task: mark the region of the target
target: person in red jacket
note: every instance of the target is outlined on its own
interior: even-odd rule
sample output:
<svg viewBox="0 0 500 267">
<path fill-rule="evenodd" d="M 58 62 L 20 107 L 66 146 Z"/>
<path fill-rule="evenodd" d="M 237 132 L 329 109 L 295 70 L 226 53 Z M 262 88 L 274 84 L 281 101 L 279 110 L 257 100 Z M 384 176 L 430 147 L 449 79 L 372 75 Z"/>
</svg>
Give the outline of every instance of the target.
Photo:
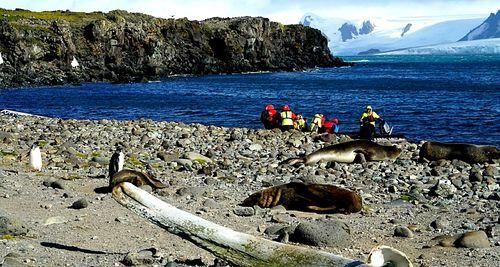
<svg viewBox="0 0 500 267">
<path fill-rule="evenodd" d="M 276 118 L 277 120 L 277 112 L 272 104 L 267 104 L 261 114 L 260 120 L 264 125 L 265 129 L 272 129 L 277 127 Z"/>
<path fill-rule="evenodd" d="M 323 124 L 322 132 L 331 133 L 329 134 L 337 133 L 339 130 L 338 123 L 339 125 L 339 120 L 335 117 L 323 123 Z"/>
<path fill-rule="evenodd" d="M 286 131 L 289 130 L 294 129 L 294 122 L 296 119 L 296 114 L 292 112 L 289 106 L 287 105 L 285 105 L 281 107 L 281 111 L 279 115 L 280 127 L 282 131 Z"/>
</svg>

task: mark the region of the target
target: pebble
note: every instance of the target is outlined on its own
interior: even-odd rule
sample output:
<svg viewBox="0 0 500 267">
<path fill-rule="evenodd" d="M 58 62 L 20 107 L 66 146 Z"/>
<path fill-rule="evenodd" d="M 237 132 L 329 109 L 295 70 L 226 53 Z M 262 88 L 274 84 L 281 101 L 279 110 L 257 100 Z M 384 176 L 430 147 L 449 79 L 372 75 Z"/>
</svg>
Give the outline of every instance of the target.
<svg viewBox="0 0 500 267">
<path fill-rule="evenodd" d="M 121 262 L 125 265 L 128 266 L 137 266 L 152 265 L 155 261 L 154 256 L 156 252 L 156 248 L 152 248 L 148 249 L 142 250 L 138 252 L 129 252 L 124 258 Z"/>
<path fill-rule="evenodd" d="M 82 198 L 78 200 L 73 203 L 70 208 L 75 209 L 80 209 L 87 208 L 89 204 L 87 200 L 84 198 Z"/>
<path fill-rule="evenodd" d="M 483 180 L 483 175 L 478 171 L 474 171 L 470 173 L 469 180 L 472 182 L 482 182 Z"/>
<path fill-rule="evenodd" d="M 25 267 L 30 266 L 21 262 L 21 261 L 20 257 L 22 256 L 16 253 L 9 253 L 4 257 L 2 265 L 0 265 L 0 266 L 5 267 Z"/>
<path fill-rule="evenodd" d="M 238 216 L 242 216 L 246 217 L 255 215 L 255 211 L 253 207 L 236 207 L 233 211 L 234 214 Z"/>
<path fill-rule="evenodd" d="M 249 146 L 249 150 L 254 151 L 258 151 L 262 150 L 262 145 L 258 144 L 253 144 Z"/>
<path fill-rule="evenodd" d="M 196 161 L 203 164 L 204 163 L 209 163 L 209 164 L 213 163 L 212 159 L 209 158 L 198 153 L 194 152 L 188 152 L 187 154 L 186 152 L 185 158 L 190 160 L 192 161 Z"/>
<path fill-rule="evenodd" d="M 48 180 L 44 180 L 43 183 L 44 186 L 56 189 L 65 189 L 65 188 L 64 184 L 60 181 L 59 181 L 52 179 L 46 179 Z"/>
<path fill-rule="evenodd" d="M 189 196 L 195 198 L 201 197 L 206 191 L 207 190 L 206 187 L 184 187 L 177 190 L 177 194 L 181 196 Z"/>
<path fill-rule="evenodd" d="M 450 223 L 447 219 L 439 218 L 431 222 L 430 226 L 435 229 L 440 230 L 441 230 L 445 229 L 449 227 Z"/>
<path fill-rule="evenodd" d="M 22 221 L 5 216 L 0 216 L 0 236 L 4 235 L 8 235 L 15 236 L 25 235 L 28 233 L 28 229 Z"/>
<path fill-rule="evenodd" d="M 414 235 L 412 231 L 408 228 L 404 226 L 397 226 L 394 230 L 394 236 L 401 237 L 412 238 Z"/>
<path fill-rule="evenodd" d="M 219 203 L 212 199 L 207 199 L 203 202 L 203 206 L 209 208 L 213 209 L 217 209 L 221 207 L 221 205 Z"/>
</svg>

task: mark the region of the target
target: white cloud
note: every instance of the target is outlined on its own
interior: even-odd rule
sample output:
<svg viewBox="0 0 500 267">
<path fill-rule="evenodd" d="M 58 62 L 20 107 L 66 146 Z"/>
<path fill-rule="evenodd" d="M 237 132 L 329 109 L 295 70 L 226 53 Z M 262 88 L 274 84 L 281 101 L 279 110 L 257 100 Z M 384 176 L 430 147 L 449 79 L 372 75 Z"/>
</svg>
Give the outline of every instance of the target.
<svg viewBox="0 0 500 267">
<path fill-rule="evenodd" d="M 497 0 L 440 0 L 436 1 L 426 0 L 415 1 L 389 0 L 374 1 L 368 0 L 310 0 L 306 1 L 294 0 L 216 0 L 208 1 L 186 0 L 71 0 L 0 0 L 0 7 L 7 8 L 23 8 L 37 11 L 46 10 L 64 10 L 69 9 L 75 11 L 107 11 L 118 9 L 144 13 L 160 17 L 186 17 L 199 20 L 216 16 L 222 17 L 243 16 L 263 16 L 285 23 L 297 23 L 301 16 L 308 11 L 324 17 L 340 17 L 348 19 L 378 18 L 418 17 L 422 16 L 447 17 L 453 16 L 462 17 L 485 17 L 491 12 L 495 12 L 499 8 Z"/>
</svg>

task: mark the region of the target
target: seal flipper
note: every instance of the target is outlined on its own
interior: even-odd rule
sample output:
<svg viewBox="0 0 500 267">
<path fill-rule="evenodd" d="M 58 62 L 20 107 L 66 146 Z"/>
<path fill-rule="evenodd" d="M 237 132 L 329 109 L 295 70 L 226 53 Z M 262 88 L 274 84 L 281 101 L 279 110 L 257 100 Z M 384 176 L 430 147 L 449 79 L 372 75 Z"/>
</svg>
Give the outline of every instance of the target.
<svg viewBox="0 0 500 267">
<path fill-rule="evenodd" d="M 167 186 L 159 180 L 155 178 L 150 175 L 144 175 L 148 178 L 147 180 L 151 187 L 158 189 L 166 188 Z"/>
<path fill-rule="evenodd" d="M 157 179 L 153 177 L 149 174 L 138 171 L 128 170 L 121 170 L 113 175 L 110 179 L 109 184 L 109 189 L 113 188 L 117 185 L 124 182 L 130 182 L 136 186 L 140 186 L 145 184 L 150 185 L 153 189 L 157 189 L 166 188 L 167 186 Z"/>
<path fill-rule="evenodd" d="M 366 163 L 366 161 L 371 161 L 373 158 L 374 154 L 368 151 L 361 149 L 353 150 L 355 151 L 353 152 L 357 154 L 356 155 L 354 162 L 358 162 L 363 163 L 363 159 Z M 362 155 L 364 157 L 362 158 L 358 157 L 358 155 Z"/>
<path fill-rule="evenodd" d="M 332 205 L 328 207 L 322 207 L 316 206 L 310 205 L 312 206 L 306 206 L 307 209 L 314 212 L 319 213 L 332 213 L 337 212 L 339 211 L 337 207 L 338 206 Z"/>
</svg>

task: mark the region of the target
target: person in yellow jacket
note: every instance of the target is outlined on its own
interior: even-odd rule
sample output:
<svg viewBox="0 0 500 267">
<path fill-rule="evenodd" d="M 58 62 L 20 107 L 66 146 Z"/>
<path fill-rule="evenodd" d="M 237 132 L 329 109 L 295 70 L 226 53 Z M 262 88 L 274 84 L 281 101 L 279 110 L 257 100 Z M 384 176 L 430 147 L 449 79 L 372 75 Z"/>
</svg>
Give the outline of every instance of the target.
<svg viewBox="0 0 500 267">
<path fill-rule="evenodd" d="M 311 119 L 311 123 L 309 125 L 309 131 L 317 133 L 323 126 L 325 119 L 324 115 L 320 113 L 316 113 Z"/>
<path fill-rule="evenodd" d="M 375 121 L 380 120 L 381 120 L 380 116 L 375 112 L 373 110 L 371 106 L 367 106 L 360 119 L 361 126 L 360 131 L 360 138 L 363 139 L 369 139 L 369 140 L 373 139 L 373 138 L 375 134 Z"/>
<path fill-rule="evenodd" d="M 280 123 L 281 121 L 280 127 L 282 131 L 286 131 L 289 130 L 294 129 L 294 122 L 296 118 L 296 114 L 292 112 L 289 106 L 287 105 L 285 105 L 281 107 L 280 118 Z"/>
<path fill-rule="evenodd" d="M 303 131 L 305 127 L 306 121 L 306 119 L 300 114 L 298 114 L 295 121 L 294 122 L 294 127 L 296 130 Z"/>
</svg>

